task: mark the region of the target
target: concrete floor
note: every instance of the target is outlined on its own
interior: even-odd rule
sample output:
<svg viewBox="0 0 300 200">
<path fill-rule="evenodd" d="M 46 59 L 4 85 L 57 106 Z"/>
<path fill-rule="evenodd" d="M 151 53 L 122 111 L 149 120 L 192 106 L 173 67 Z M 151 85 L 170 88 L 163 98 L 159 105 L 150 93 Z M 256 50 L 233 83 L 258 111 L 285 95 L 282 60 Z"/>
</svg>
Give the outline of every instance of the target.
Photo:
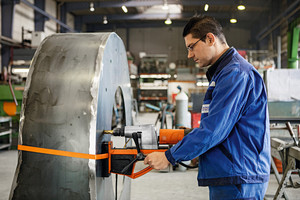
<svg viewBox="0 0 300 200">
<path fill-rule="evenodd" d="M 209 199 L 208 187 L 198 187 L 196 178 L 197 176 L 197 169 L 182 171 L 175 170 L 177 171 L 163 172 L 153 170 L 147 174 L 132 181 L 131 200 L 157 200 L 161 199 L 168 200 L 175 200 L 190 199 L 205 200 Z M 17 162 L 17 151 L 13 150 L 9 151 L 5 150 L 0 150 L 0 200 L 7 200 L 9 195 L 10 189 L 14 174 Z M 270 178 L 269 186 L 266 195 L 266 199 L 274 199 L 272 198 L 276 192 L 278 185 L 273 173 Z M 157 114 L 139 114 L 139 123 L 142 124 L 148 123 L 149 124 L 154 123 L 157 116 Z M 288 188 L 287 193 L 290 200 L 300 200 L 300 188 L 296 189 Z M 144 168 L 143 163 L 138 163 L 136 169 Z M 300 180 L 298 175 L 293 175 L 293 178 L 298 181 Z"/>
<path fill-rule="evenodd" d="M 209 193 L 207 187 L 198 187 L 196 179 L 197 175 L 197 169 L 191 169 L 193 170 L 181 171 L 162 172 L 154 170 L 143 176 L 132 181 L 131 200 L 157 200 L 161 199 L 168 200 L 175 200 L 190 199 L 205 200 L 209 199 L 208 197 Z M 0 153 L 0 200 L 7 200 L 8 198 L 17 162 L 17 150 L 5 151 L 1 150 Z M 275 178 L 272 173 L 270 180 L 268 189 L 266 195 L 266 199 L 271 199 L 276 192 L 278 185 Z M 290 200 L 300 200 L 300 189 L 294 189 L 290 188 L 286 190 Z M 139 163 L 137 167 L 138 170 L 145 167 L 142 163 Z M 294 178 L 298 178 L 299 182 L 299 178 L 295 174 Z"/>
</svg>

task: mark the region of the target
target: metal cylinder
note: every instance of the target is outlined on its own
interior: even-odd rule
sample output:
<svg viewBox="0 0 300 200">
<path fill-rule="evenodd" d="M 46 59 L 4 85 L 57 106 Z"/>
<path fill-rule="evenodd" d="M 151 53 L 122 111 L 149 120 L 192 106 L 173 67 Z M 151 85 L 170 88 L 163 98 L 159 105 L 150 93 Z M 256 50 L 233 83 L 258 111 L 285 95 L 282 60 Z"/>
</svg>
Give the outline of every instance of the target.
<svg viewBox="0 0 300 200">
<path fill-rule="evenodd" d="M 188 96 L 182 91 L 178 94 L 177 95 L 175 99 L 176 101 L 175 122 L 175 127 L 177 128 L 181 126 L 188 127 L 190 127 L 189 121 L 188 103 Z"/>
<path fill-rule="evenodd" d="M 110 130 L 112 126 L 112 113 L 116 90 L 120 88 L 123 94 L 126 125 L 132 125 L 131 108 L 131 92 L 126 52 L 122 40 L 114 33 L 69 33 L 65 34 L 55 34 L 45 39 L 35 53 L 29 72 L 24 92 L 20 123 L 19 144 L 34 147 L 94 155 L 102 153 L 101 143 L 105 141 L 110 141 L 111 135 L 103 135 L 103 130 Z M 18 163 L 9 199 L 18 200 L 51 200 L 55 199 L 62 200 L 70 199 L 75 200 L 115 200 L 112 182 L 112 177 L 101 177 L 102 164 L 100 160 L 78 158 L 23 151 L 19 151 Z M 129 178 L 124 181 L 123 191 L 118 199 L 130 199 L 130 183 Z"/>
</svg>

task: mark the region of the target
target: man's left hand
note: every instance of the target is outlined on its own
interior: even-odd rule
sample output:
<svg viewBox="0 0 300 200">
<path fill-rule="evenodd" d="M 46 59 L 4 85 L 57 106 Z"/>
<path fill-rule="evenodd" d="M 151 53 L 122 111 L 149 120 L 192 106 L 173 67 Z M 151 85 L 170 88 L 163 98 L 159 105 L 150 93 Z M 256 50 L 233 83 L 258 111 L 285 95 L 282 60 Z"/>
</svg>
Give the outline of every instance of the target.
<svg viewBox="0 0 300 200">
<path fill-rule="evenodd" d="M 154 152 L 152 153 L 147 155 L 145 159 L 144 158 L 144 162 L 145 166 L 147 164 L 151 167 L 155 169 L 160 170 L 167 168 L 170 163 L 169 162 L 166 157 L 164 152 Z"/>
</svg>

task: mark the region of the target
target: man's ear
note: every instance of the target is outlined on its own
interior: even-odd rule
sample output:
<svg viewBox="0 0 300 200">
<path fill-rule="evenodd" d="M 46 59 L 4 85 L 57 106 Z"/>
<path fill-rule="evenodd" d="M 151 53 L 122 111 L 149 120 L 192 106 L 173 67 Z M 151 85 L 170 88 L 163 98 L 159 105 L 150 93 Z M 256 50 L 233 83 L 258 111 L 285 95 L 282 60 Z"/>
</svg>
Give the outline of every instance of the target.
<svg viewBox="0 0 300 200">
<path fill-rule="evenodd" d="M 216 36 L 212 33 L 207 33 L 207 35 L 206 40 L 207 40 L 209 45 L 211 46 L 214 45 L 214 44 L 216 40 Z"/>
</svg>

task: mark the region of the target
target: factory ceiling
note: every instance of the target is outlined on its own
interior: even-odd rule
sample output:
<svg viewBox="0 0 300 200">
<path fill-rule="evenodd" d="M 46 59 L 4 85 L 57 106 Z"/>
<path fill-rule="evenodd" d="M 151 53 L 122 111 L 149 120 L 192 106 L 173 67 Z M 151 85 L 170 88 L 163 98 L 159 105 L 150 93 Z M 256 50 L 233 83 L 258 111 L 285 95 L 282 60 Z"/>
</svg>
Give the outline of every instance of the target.
<svg viewBox="0 0 300 200">
<path fill-rule="evenodd" d="M 166 26 L 165 21 L 168 17 L 172 22 L 171 26 L 183 26 L 189 18 L 195 15 L 203 14 L 212 16 L 219 20 L 225 26 L 230 24 L 230 18 L 235 17 L 238 21 L 234 26 L 249 29 L 258 25 L 265 26 L 271 20 L 269 16 L 279 12 L 281 1 L 277 0 L 246 0 L 242 1 L 238 0 L 161 0 L 78 0 L 56 0 L 61 9 L 71 13 L 75 16 L 76 29 L 79 29 L 87 31 L 97 31 L 105 29 L 118 28 L 147 27 L 159 27 Z M 246 9 L 244 10 L 238 10 L 237 7 L 240 4 L 245 5 Z M 207 11 L 205 11 L 205 4 L 209 5 Z M 125 13 L 122 6 L 127 8 L 127 12 Z"/>
</svg>

